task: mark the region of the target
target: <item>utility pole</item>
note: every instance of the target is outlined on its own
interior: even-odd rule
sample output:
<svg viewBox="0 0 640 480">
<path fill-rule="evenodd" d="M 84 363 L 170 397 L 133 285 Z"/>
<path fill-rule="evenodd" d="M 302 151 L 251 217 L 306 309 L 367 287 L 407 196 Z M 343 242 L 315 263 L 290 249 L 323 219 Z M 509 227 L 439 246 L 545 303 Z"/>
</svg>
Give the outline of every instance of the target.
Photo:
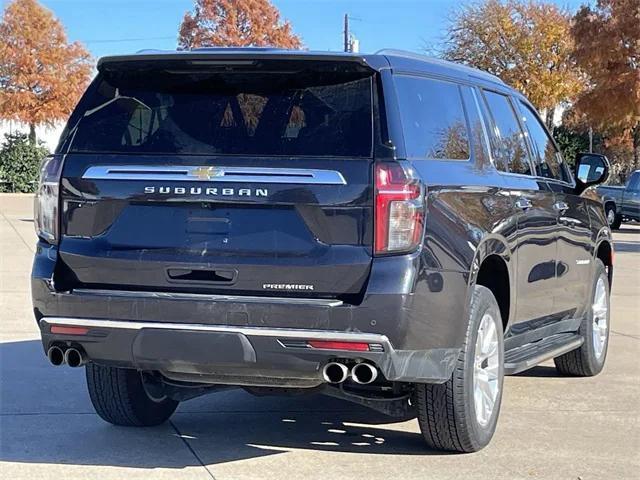
<svg viewBox="0 0 640 480">
<path fill-rule="evenodd" d="M 593 153 L 593 130 L 591 126 L 589 128 L 589 153 Z"/>
<path fill-rule="evenodd" d="M 349 17 L 347 13 L 345 13 L 344 18 L 344 52 L 349 52 L 350 50 L 349 33 Z"/>
</svg>

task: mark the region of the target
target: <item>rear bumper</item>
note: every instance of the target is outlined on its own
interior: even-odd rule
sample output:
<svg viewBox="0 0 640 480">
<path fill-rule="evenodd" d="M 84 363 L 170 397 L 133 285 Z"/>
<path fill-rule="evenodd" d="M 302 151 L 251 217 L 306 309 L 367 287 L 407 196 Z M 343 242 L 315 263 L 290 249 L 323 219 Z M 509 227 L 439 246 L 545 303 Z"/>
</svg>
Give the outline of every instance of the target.
<svg viewBox="0 0 640 480">
<path fill-rule="evenodd" d="M 263 386 L 297 388 L 309 388 L 323 384 L 321 369 L 324 364 L 333 359 L 367 360 L 375 364 L 386 379 L 392 381 L 431 383 L 445 382 L 449 377 L 458 353 L 458 349 L 434 349 L 426 351 L 395 350 L 386 335 L 320 330 L 308 330 L 158 322 L 142 322 L 92 319 L 45 317 L 39 323 L 45 350 L 53 344 L 81 347 L 90 361 L 110 365 L 158 371 L 172 380 L 248 386 Z M 369 345 L 369 351 L 359 351 L 313 348 L 308 345 L 309 340 L 320 340 L 365 343 Z M 51 328 L 56 326 L 84 327 L 88 330 L 84 334 L 52 333 Z"/>
<path fill-rule="evenodd" d="M 463 272 L 431 271 L 421 266 L 418 254 L 375 259 L 364 298 L 357 306 L 336 300 L 279 298 L 83 289 L 66 290 L 66 285 L 56 283 L 57 248 L 39 242 L 34 261 L 31 283 L 34 313 L 40 327 L 45 350 L 53 343 L 74 344 L 83 348 L 91 361 L 118 366 L 164 371 L 176 377 L 188 377 L 193 380 L 205 375 L 219 383 L 272 385 L 276 382 L 312 386 L 321 382 L 321 366 L 332 358 L 367 359 L 377 364 L 386 379 L 392 381 L 439 383 L 449 379 L 466 332 L 466 297 L 468 276 Z M 283 338 L 304 340 L 316 335 L 321 339 L 356 341 L 363 337 L 383 346 L 382 351 L 346 352 L 288 347 L 279 342 Z M 54 320 L 63 326 L 87 321 L 92 333 L 83 337 L 52 334 L 50 328 Z M 227 343 L 241 346 L 235 349 L 234 358 L 225 349 Z"/>
</svg>

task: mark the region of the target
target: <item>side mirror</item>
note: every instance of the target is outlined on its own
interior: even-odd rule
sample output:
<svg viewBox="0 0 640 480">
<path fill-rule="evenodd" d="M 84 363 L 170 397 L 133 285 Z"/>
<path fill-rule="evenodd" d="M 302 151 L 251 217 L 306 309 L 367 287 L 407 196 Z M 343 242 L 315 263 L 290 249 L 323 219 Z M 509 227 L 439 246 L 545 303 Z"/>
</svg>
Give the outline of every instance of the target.
<svg viewBox="0 0 640 480">
<path fill-rule="evenodd" d="M 585 189 L 593 185 L 600 184 L 607 180 L 609 175 L 610 165 L 606 156 L 592 153 L 578 153 L 576 160 L 575 167 L 576 189 L 578 194 L 582 193 Z"/>
</svg>

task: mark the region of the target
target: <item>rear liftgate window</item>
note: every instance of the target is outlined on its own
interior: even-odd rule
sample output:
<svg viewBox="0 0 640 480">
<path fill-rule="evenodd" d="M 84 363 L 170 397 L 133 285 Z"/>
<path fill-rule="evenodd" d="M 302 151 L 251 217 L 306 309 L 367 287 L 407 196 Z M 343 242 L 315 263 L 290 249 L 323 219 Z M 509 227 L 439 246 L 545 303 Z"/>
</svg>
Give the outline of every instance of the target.
<svg viewBox="0 0 640 480">
<path fill-rule="evenodd" d="M 104 72 L 82 101 L 72 119 L 65 143 L 69 152 L 82 152 L 160 154 L 177 154 L 370 157 L 372 148 L 372 77 L 362 72 L 314 72 L 307 70 L 295 72 L 211 72 L 164 70 L 144 71 Z"/>
</svg>

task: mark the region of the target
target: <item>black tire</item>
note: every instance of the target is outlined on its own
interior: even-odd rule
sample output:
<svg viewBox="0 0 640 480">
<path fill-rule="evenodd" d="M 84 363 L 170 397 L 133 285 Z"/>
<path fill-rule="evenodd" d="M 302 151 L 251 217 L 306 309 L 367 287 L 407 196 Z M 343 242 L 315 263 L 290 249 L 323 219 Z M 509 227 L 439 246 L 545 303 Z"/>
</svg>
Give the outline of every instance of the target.
<svg viewBox="0 0 640 480">
<path fill-rule="evenodd" d="M 596 375 L 602 371 L 606 360 L 610 327 L 607 328 L 605 342 L 600 357 L 596 355 L 593 338 L 593 305 L 595 296 L 597 283 L 600 278 L 604 281 L 606 292 L 607 310 L 606 317 L 607 325 L 610 326 L 610 287 L 607 272 L 604 265 L 601 260 L 595 259 L 595 266 L 596 270 L 590 295 L 588 311 L 583 321 L 579 330 L 579 334 L 583 337 L 584 341 L 582 345 L 577 349 L 562 355 L 554 359 L 555 366 L 558 372 L 564 375 L 586 377 Z"/>
<path fill-rule="evenodd" d="M 622 216 L 616 212 L 616 208 L 614 203 L 609 203 L 605 205 L 605 212 L 608 223 L 611 229 L 616 230 L 620 228 L 622 221 Z M 613 218 L 613 220 L 610 219 Z"/>
<path fill-rule="evenodd" d="M 426 443 L 433 449 L 466 453 L 480 450 L 489 443 L 495 431 L 500 409 L 503 386 L 504 366 L 503 325 L 498 305 L 491 291 L 483 286 L 475 286 L 469 310 L 469 322 L 464 344 L 460 352 L 451 378 L 445 384 L 415 384 L 414 402 L 417 408 L 419 425 Z M 477 419 L 474 398 L 474 366 L 476 342 L 481 321 L 486 313 L 490 313 L 496 328 L 498 343 L 498 388 L 494 406 L 486 425 L 481 425 Z"/>
<path fill-rule="evenodd" d="M 161 424 L 168 420 L 177 407 L 179 402 L 168 398 L 152 399 L 144 388 L 141 375 L 137 370 L 104 366 L 91 363 L 86 366 L 86 376 L 88 389 L 91 401 L 98 415 L 104 420 L 115 425 L 126 426 L 153 426 Z"/>
<path fill-rule="evenodd" d="M 621 227 L 622 221 L 622 215 L 618 214 L 616 214 L 614 222 L 611 224 L 610 228 L 613 230 L 617 230 Z"/>
</svg>

